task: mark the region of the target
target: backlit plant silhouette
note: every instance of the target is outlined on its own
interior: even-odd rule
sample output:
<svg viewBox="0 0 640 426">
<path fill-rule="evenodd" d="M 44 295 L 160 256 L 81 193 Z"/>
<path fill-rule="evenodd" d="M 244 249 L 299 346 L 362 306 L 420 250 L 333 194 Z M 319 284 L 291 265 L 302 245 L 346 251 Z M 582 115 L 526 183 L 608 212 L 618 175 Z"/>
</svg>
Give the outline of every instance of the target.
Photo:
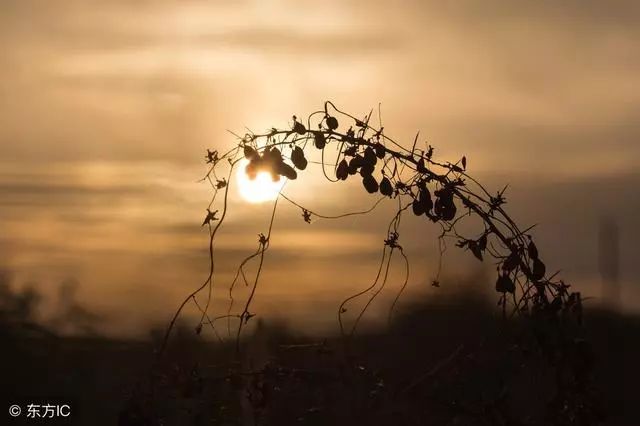
<svg viewBox="0 0 640 426">
<path fill-rule="evenodd" d="M 332 102 L 325 102 L 323 109 L 312 113 L 303 121 L 294 116 L 289 129 L 274 128 L 264 133 L 248 133 L 238 137 L 238 143 L 227 152 L 207 151 L 206 160 L 210 167 L 204 179 L 212 185 L 213 194 L 203 225 L 210 228 L 209 250 L 210 264 L 207 280 L 184 299 L 168 327 L 163 346 L 167 343 L 171 331 L 184 306 L 191 301 L 199 308 L 201 317 L 196 329 L 199 334 L 204 325 L 209 325 L 218 336 L 214 323 L 224 319 L 230 335 L 232 321 L 237 324 L 235 335 L 238 346 L 243 328 L 254 315 L 251 311 L 266 253 L 269 248 L 273 223 L 280 198 L 300 208 L 303 220 L 310 223 L 314 216 L 331 219 L 370 212 L 384 200 L 397 204 L 397 210 L 388 226 L 388 238 L 383 241 L 380 265 L 374 282 L 367 288 L 343 301 L 337 310 L 341 332 L 345 334 L 344 316 L 351 301 L 373 291 L 352 324 L 349 334 L 353 334 L 363 314 L 384 287 L 388 276 L 392 256 L 397 253 L 404 259 L 406 270 L 404 282 L 391 307 L 389 318 L 408 281 L 409 261 L 402 248 L 400 223 L 403 215 L 408 214 L 424 217 L 426 226 L 430 223 L 440 227 L 440 258 L 445 250 L 447 239 L 455 239 L 455 245 L 483 261 L 492 261 L 497 268 L 495 286 L 503 316 L 530 316 L 542 312 L 580 320 L 582 306 L 580 293 L 570 292 L 567 284 L 548 273 L 528 228 L 522 230 L 505 210 L 505 188 L 493 194 L 467 172 L 467 161 L 465 156 L 454 162 L 436 160 L 434 147 L 417 148 L 418 135 L 409 150 L 385 134 L 383 127 L 376 128 L 371 124 L 372 112 L 360 119 L 339 109 Z M 242 159 L 248 160 L 246 171 L 251 179 L 264 170 L 275 180 L 302 178 L 310 164 L 304 152 L 320 150 L 323 158 L 319 165 L 329 183 L 358 178 L 367 193 L 380 194 L 380 199 L 368 210 L 335 216 L 322 215 L 304 207 L 282 193 L 274 202 L 269 228 L 259 235 L 256 250 L 241 262 L 228 288 L 229 304 L 228 311 L 214 316 L 209 313 L 214 285 L 219 285 L 215 275 L 215 258 L 214 241 L 227 216 L 229 191 L 234 170 Z M 235 311 L 234 288 L 240 281 L 251 288 L 250 294 L 239 311 Z M 461 235 L 457 226 L 468 217 L 479 217 L 481 225 L 472 235 Z M 244 270 L 251 261 L 257 262 L 257 273 L 250 283 Z M 203 291 L 207 293 L 206 304 L 198 303 L 196 296 Z M 431 284 L 439 287 L 440 266 Z M 336 156 L 329 159 L 331 147 Z"/>
<path fill-rule="evenodd" d="M 200 312 L 196 331 L 199 335 L 206 325 L 221 340 L 218 323 L 226 324 L 228 337 L 235 339 L 236 353 L 240 353 L 242 330 L 255 315 L 252 311 L 266 254 L 270 247 L 273 224 L 280 199 L 300 208 L 302 220 L 311 223 L 313 218 L 335 219 L 370 213 L 384 201 L 397 206 L 388 226 L 387 237 L 381 244 L 381 258 L 374 281 L 361 291 L 343 300 L 336 311 L 342 337 L 352 337 L 362 316 L 384 288 L 388 278 L 392 257 L 399 254 L 405 263 L 403 283 L 390 308 L 389 321 L 409 279 L 410 262 L 402 246 L 401 218 L 408 214 L 423 218 L 426 226 L 439 226 L 440 260 L 431 284 L 438 288 L 443 255 L 449 240 L 478 259 L 496 265 L 495 289 L 503 319 L 513 318 L 530 325 L 528 335 L 534 336 L 534 348 L 548 360 L 555 370 L 555 389 L 549 412 L 554 424 L 590 424 L 598 418 L 598 402 L 590 383 L 592 360 L 590 345 L 580 338 L 579 326 L 582 321 L 582 299 L 580 293 L 569 291 L 569 285 L 549 274 L 528 228 L 521 229 L 505 210 L 505 189 L 492 193 L 468 173 L 466 156 L 454 162 L 437 160 L 433 146 L 418 148 L 418 135 L 409 149 L 386 135 L 381 123 L 375 128 L 371 123 L 372 113 L 359 118 L 340 110 L 332 102 L 325 102 L 323 109 L 312 113 L 304 121 L 293 116 L 290 127 L 237 136 L 236 146 L 226 152 L 208 151 L 205 159 L 210 167 L 203 180 L 210 183 L 213 193 L 202 225 L 209 228 L 209 269 L 206 279 L 182 301 L 167 328 L 159 354 L 163 353 L 176 322 L 186 305 L 192 302 Z M 242 161 L 247 161 L 246 172 L 251 179 L 263 172 L 269 173 L 275 182 L 280 179 L 294 180 L 301 178 L 309 167 L 320 167 L 326 179 L 332 183 L 356 178 L 367 193 L 378 195 L 378 200 L 368 209 L 334 216 L 324 215 L 303 206 L 280 191 L 273 203 L 268 229 L 258 235 L 255 250 L 240 262 L 231 282 L 220 283 L 215 273 L 217 260 L 214 242 L 228 215 L 229 195 L 234 171 Z M 225 312 L 210 313 L 214 288 L 228 287 L 228 306 Z M 250 289 L 248 297 L 239 304 L 234 297 L 234 288 L 243 284 Z M 364 297 L 363 307 L 348 321 L 350 302 Z M 310 161 L 309 153 L 315 150 L 321 153 L 321 161 Z M 471 233 L 459 230 L 466 219 L 470 219 Z M 264 371 L 240 372 L 240 376 L 262 375 Z M 251 266 L 256 268 L 251 280 L 246 271 Z"/>
</svg>

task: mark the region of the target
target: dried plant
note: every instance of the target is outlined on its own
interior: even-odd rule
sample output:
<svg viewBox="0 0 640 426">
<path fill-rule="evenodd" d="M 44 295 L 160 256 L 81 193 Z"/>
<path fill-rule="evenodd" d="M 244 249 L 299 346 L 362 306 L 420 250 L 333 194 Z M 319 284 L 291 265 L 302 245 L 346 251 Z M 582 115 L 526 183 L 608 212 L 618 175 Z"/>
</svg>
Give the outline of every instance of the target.
<svg viewBox="0 0 640 426">
<path fill-rule="evenodd" d="M 453 238 L 457 247 L 468 251 L 481 261 L 491 258 L 497 267 L 495 289 L 498 293 L 498 302 L 504 316 L 530 315 L 540 311 L 569 314 L 580 320 L 582 306 L 580 292 L 569 292 L 569 285 L 549 274 L 530 233 L 532 226 L 522 230 L 504 209 L 506 187 L 493 195 L 467 172 L 467 161 L 465 155 L 455 162 L 436 161 L 434 147 L 417 148 L 418 134 L 409 150 L 386 135 L 383 127 L 375 128 L 370 124 L 372 112 L 360 119 L 340 110 L 332 102 L 325 102 L 324 109 L 310 114 L 304 123 L 294 115 L 290 129 L 272 129 L 264 134 L 248 133 L 241 137 L 235 147 L 223 154 L 213 151 L 207 151 L 206 160 L 210 167 L 204 179 L 212 185 L 213 193 L 203 224 L 210 229 L 209 247 L 210 263 L 209 273 L 203 284 L 185 298 L 167 329 L 167 339 L 178 316 L 189 301 L 193 301 L 201 312 L 201 318 L 197 328 L 198 334 L 204 325 L 210 325 L 215 330 L 215 321 L 226 319 L 228 327 L 234 317 L 238 323 L 236 338 L 240 337 L 243 326 L 254 316 L 250 309 L 259 281 L 265 254 L 269 247 L 272 228 L 279 199 L 275 200 L 268 231 L 258 236 L 256 250 L 242 261 L 229 288 L 229 309 L 225 314 L 212 317 L 208 314 L 215 277 L 214 240 L 227 215 L 229 189 L 234 168 L 245 157 L 249 162 L 246 171 L 251 179 L 261 170 L 270 173 L 275 181 L 282 178 L 293 180 L 309 166 L 304 150 L 322 150 L 322 171 L 329 182 L 360 179 L 365 190 L 372 194 L 380 193 L 381 198 L 368 210 L 335 216 L 322 215 L 302 206 L 281 192 L 278 196 L 301 209 L 303 220 L 309 223 L 314 216 L 327 219 L 337 219 L 351 215 L 369 213 L 387 198 L 397 204 L 397 211 L 390 222 L 377 275 L 371 286 L 343 301 L 339 308 L 338 319 L 344 334 L 343 316 L 350 301 L 365 295 L 379 284 L 352 325 L 350 335 L 354 332 L 363 313 L 383 288 L 388 276 L 392 255 L 397 252 L 403 257 L 406 267 L 405 280 L 391 307 L 390 318 L 397 301 L 408 282 L 409 262 L 400 243 L 400 224 L 402 215 L 408 211 L 440 227 L 440 259 L 446 249 L 446 240 Z M 252 289 L 240 313 L 233 313 L 233 289 L 240 280 Z M 461 221 L 472 216 L 480 218 L 483 225 L 474 235 L 462 235 L 457 228 Z M 248 282 L 244 267 L 253 260 L 258 260 L 257 272 L 252 283 Z M 327 148 L 332 145 L 337 146 L 337 157 L 332 163 L 325 160 Z M 207 290 L 207 303 L 203 307 L 196 301 L 196 295 Z M 223 198 L 221 210 L 211 210 L 221 193 Z M 431 285 L 438 287 L 442 260 Z M 220 177 L 223 166 L 227 168 L 226 177 Z"/>
<path fill-rule="evenodd" d="M 431 285 L 439 287 L 443 255 L 450 240 L 479 260 L 492 262 L 496 265 L 495 288 L 503 318 L 534 319 L 536 332 L 543 330 L 540 342 L 557 361 L 558 379 L 557 413 L 569 419 L 585 407 L 587 394 L 585 361 L 588 357 L 585 342 L 575 339 L 575 333 L 564 331 L 582 322 L 582 298 L 554 274 L 549 274 L 531 234 L 532 227 L 521 229 L 506 211 L 505 187 L 493 194 L 468 173 L 465 155 L 454 162 L 437 160 L 433 146 L 419 147 L 417 134 L 410 150 L 386 135 L 381 123 L 375 128 L 371 123 L 373 111 L 359 118 L 340 110 L 331 102 L 325 102 L 323 109 L 312 113 L 303 122 L 294 115 L 289 129 L 274 128 L 264 133 L 248 133 L 237 137 L 237 144 L 227 152 L 208 151 L 206 157 L 209 169 L 202 181 L 210 182 L 213 192 L 203 224 L 209 228 L 209 272 L 204 282 L 184 299 L 168 326 L 160 352 L 164 350 L 176 321 L 185 306 L 192 301 L 201 312 L 196 331 L 200 335 L 204 326 L 209 326 L 217 338 L 222 339 L 217 328 L 218 322 L 225 319 L 228 335 L 235 338 L 236 350 L 240 352 L 240 338 L 244 327 L 254 315 L 251 308 L 258 286 L 280 198 L 300 209 L 303 221 L 310 223 L 314 217 L 333 219 L 370 213 L 385 200 L 397 206 L 389 223 L 376 276 L 370 286 L 344 300 L 338 308 L 338 320 L 342 336 L 352 336 L 365 312 L 384 288 L 388 278 L 392 257 L 399 254 L 405 263 L 403 283 L 390 308 L 389 320 L 409 280 L 410 262 L 401 244 L 401 219 L 406 213 L 425 218 L 425 222 L 439 227 L 440 261 Z M 216 259 L 214 241 L 228 214 L 228 198 L 234 170 L 243 159 L 249 160 L 245 170 L 251 179 L 261 172 L 268 172 L 275 182 L 280 179 L 295 180 L 312 164 L 321 168 L 325 178 L 331 183 L 358 178 L 366 192 L 380 196 L 370 209 L 333 216 L 323 215 L 303 206 L 280 191 L 274 202 L 268 229 L 259 235 L 255 250 L 242 260 L 228 286 L 229 303 L 226 312 L 211 314 L 213 288 L 220 285 L 215 275 Z M 368 297 L 347 331 L 345 318 L 350 301 Z M 249 296 L 237 310 L 233 291 L 240 282 L 250 288 Z M 477 228 L 470 235 L 459 231 L 466 218 L 476 218 L 470 223 Z M 308 154 L 312 149 L 321 151 L 321 162 L 309 161 Z M 256 264 L 256 274 L 249 281 L 246 270 L 252 262 Z M 205 291 L 206 302 L 198 302 L 196 297 Z"/>
</svg>

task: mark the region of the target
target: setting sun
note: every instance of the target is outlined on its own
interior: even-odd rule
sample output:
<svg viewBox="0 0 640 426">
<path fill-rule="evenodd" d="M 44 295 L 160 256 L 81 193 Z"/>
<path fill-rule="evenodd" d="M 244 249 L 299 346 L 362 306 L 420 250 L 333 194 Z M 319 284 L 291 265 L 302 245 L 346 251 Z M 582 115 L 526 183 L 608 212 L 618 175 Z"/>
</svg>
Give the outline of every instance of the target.
<svg viewBox="0 0 640 426">
<path fill-rule="evenodd" d="M 271 174 L 266 171 L 261 171 L 257 173 L 255 179 L 251 179 L 246 172 L 246 168 L 249 163 L 246 159 L 240 162 L 236 176 L 238 184 L 238 189 L 241 196 L 244 200 L 253 203 L 260 203 L 276 199 L 285 182 L 285 178 L 279 177 L 277 181 L 273 181 Z"/>
</svg>

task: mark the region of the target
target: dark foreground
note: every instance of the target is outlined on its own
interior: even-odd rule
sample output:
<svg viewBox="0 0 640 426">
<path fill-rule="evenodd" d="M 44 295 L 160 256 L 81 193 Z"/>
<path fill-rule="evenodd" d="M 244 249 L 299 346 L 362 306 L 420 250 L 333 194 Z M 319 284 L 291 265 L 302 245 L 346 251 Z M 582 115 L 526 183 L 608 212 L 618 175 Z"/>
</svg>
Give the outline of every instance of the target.
<svg viewBox="0 0 640 426">
<path fill-rule="evenodd" d="M 262 323 L 244 343 L 242 361 L 236 362 L 234 345 L 205 342 L 190 329 L 177 329 L 165 356 L 157 363 L 154 353 L 159 341 L 140 342 L 118 341 L 96 338 L 63 338 L 24 321 L 2 317 L 1 349 L 3 424 L 154 425 L 524 425 L 582 424 L 637 425 L 640 420 L 640 367 L 640 319 L 591 309 L 586 312 L 583 337 L 591 344 L 588 353 L 592 391 L 584 407 L 561 418 L 552 414 L 564 409 L 558 406 L 555 361 L 537 352 L 523 324 L 502 321 L 494 306 L 486 305 L 481 298 L 457 295 L 426 305 L 417 306 L 398 317 L 391 329 L 384 332 L 362 332 L 347 345 L 340 338 L 308 338 L 291 333 L 286 326 Z M 73 415 L 66 419 L 30 421 L 12 419 L 6 411 L 11 404 L 41 403 L 70 403 Z"/>
</svg>

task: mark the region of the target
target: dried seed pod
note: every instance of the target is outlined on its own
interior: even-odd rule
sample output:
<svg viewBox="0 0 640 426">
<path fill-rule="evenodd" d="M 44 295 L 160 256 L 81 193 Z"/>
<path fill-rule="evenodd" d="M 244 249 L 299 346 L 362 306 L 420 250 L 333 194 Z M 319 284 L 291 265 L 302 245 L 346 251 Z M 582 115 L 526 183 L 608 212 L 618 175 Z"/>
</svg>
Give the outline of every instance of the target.
<svg viewBox="0 0 640 426">
<path fill-rule="evenodd" d="M 337 129 L 339 124 L 337 119 L 335 117 L 327 115 L 326 118 L 326 123 L 328 128 L 332 130 L 336 130 Z"/>
<path fill-rule="evenodd" d="M 393 188 L 391 183 L 389 179 L 385 176 L 381 181 L 379 186 L 381 194 L 391 197 L 393 193 Z"/>
<path fill-rule="evenodd" d="M 346 180 L 348 176 L 348 166 L 347 161 L 343 159 L 338 165 L 337 169 L 336 170 L 336 177 L 340 180 Z"/>
<path fill-rule="evenodd" d="M 257 176 L 258 170 L 260 166 L 261 159 L 258 157 L 259 158 L 249 161 L 249 162 L 246 167 L 245 171 L 250 180 L 254 180 Z"/>
<path fill-rule="evenodd" d="M 499 275 L 498 279 L 497 279 L 495 287 L 497 292 L 504 293 L 508 292 L 509 293 L 515 293 L 515 285 L 511 278 L 506 274 L 502 275 Z"/>
<path fill-rule="evenodd" d="M 365 162 L 360 169 L 360 173 L 362 177 L 370 176 L 372 175 L 375 169 L 374 165 Z"/>
<path fill-rule="evenodd" d="M 452 220 L 456 217 L 457 209 L 455 205 L 451 199 L 448 204 L 446 204 L 443 210 L 442 217 L 443 220 L 448 221 Z"/>
<path fill-rule="evenodd" d="M 436 215 L 442 219 L 447 221 L 451 220 L 455 217 L 457 210 L 455 204 L 453 200 L 453 195 L 450 189 L 444 188 L 435 192 L 435 195 L 438 197 L 435 203 L 435 211 Z"/>
<path fill-rule="evenodd" d="M 259 170 L 264 170 L 271 174 L 273 181 L 278 181 L 280 175 L 279 166 L 282 161 L 282 157 L 279 149 L 272 147 L 267 147 L 263 152 L 262 158 L 260 160 Z"/>
<path fill-rule="evenodd" d="M 323 149 L 326 145 L 326 139 L 323 133 L 319 131 L 315 131 L 317 132 L 314 132 L 314 144 L 317 149 Z"/>
<path fill-rule="evenodd" d="M 257 151 L 250 146 L 248 145 L 244 145 L 243 149 L 245 158 L 251 161 L 255 160 L 259 158 L 259 155 Z"/>
<path fill-rule="evenodd" d="M 502 265 L 502 269 L 507 272 L 509 272 L 513 270 L 519 265 L 520 259 L 517 253 L 515 252 L 511 252 L 507 258 L 503 261 Z"/>
<path fill-rule="evenodd" d="M 415 199 L 412 204 L 412 208 L 413 212 L 416 216 L 420 216 L 424 214 L 425 214 L 424 207 L 424 205 L 418 200 L 420 199 Z"/>
<path fill-rule="evenodd" d="M 297 177 L 297 173 L 294 168 L 282 161 L 278 163 L 275 169 L 278 174 L 283 176 L 290 180 L 295 180 Z"/>
<path fill-rule="evenodd" d="M 268 147 L 264 150 L 262 158 L 266 166 L 270 165 L 273 167 L 277 166 L 278 163 L 282 162 L 282 156 L 280 150 L 276 147 Z"/>
<path fill-rule="evenodd" d="M 368 193 L 374 193 L 378 191 L 379 187 L 378 183 L 374 177 L 370 175 L 366 175 L 368 176 L 364 176 L 362 181 L 364 186 Z"/>
<path fill-rule="evenodd" d="M 442 198 L 437 198 L 435 202 L 434 208 L 434 212 L 438 217 L 442 217 L 444 206 L 443 208 L 443 203 L 441 199 Z"/>
<path fill-rule="evenodd" d="M 377 161 L 377 157 L 374 151 L 371 147 L 367 147 L 364 152 L 364 161 L 368 164 L 375 165 Z"/>
<path fill-rule="evenodd" d="M 419 194 L 419 200 L 421 204 L 422 202 L 424 213 L 427 214 L 430 212 L 433 207 L 433 202 L 431 198 L 431 195 L 428 189 L 427 189 L 425 185 L 420 191 Z"/>
<path fill-rule="evenodd" d="M 308 162 L 305 157 L 304 154 L 303 150 L 299 146 L 295 146 L 292 151 L 291 158 L 291 160 L 296 168 L 303 170 L 307 168 Z"/>
<path fill-rule="evenodd" d="M 358 155 L 355 155 L 349 162 L 349 166 L 348 171 L 350 175 L 352 175 L 356 174 L 359 168 L 364 164 L 364 160 L 362 156 Z"/>
</svg>

